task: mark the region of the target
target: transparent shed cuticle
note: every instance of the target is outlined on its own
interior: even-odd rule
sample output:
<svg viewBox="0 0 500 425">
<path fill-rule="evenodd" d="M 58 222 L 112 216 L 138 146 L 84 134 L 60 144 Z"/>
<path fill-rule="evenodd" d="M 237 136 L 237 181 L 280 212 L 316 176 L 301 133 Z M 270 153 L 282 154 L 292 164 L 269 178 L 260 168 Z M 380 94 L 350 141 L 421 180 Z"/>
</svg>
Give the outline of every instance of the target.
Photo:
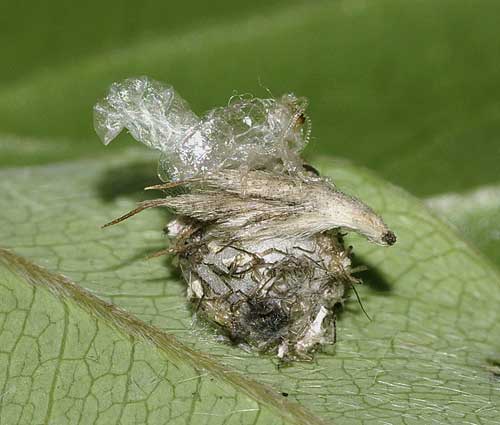
<svg viewBox="0 0 500 425">
<path fill-rule="evenodd" d="M 300 153 L 309 141 L 310 121 L 306 114 L 307 100 L 288 93 L 277 99 L 261 99 L 249 96 L 233 96 L 226 106 L 212 109 L 199 118 L 173 88 L 145 77 L 139 77 L 112 84 L 108 95 L 94 107 L 95 130 L 105 144 L 110 143 L 123 129 L 127 129 L 135 139 L 160 152 L 159 175 L 165 183 L 150 188 L 164 191 L 163 197 L 139 204 L 138 208 L 107 224 L 115 224 L 145 209 L 165 206 L 177 214 L 167 227 L 172 244 L 161 253 L 176 255 L 187 285 L 187 295 L 197 315 L 216 325 L 230 340 L 261 352 L 274 353 L 283 360 L 311 359 L 316 349 L 335 340 L 335 317 L 338 307 L 343 304 L 352 285 L 360 282 L 352 276 L 350 249 L 345 248 L 342 235 L 351 230 L 382 246 L 396 243 L 395 235 L 375 212 L 361 201 L 340 191 L 331 181 L 318 175 L 314 168 L 302 160 Z M 179 186 L 186 190 L 174 194 L 169 189 Z"/>
</svg>

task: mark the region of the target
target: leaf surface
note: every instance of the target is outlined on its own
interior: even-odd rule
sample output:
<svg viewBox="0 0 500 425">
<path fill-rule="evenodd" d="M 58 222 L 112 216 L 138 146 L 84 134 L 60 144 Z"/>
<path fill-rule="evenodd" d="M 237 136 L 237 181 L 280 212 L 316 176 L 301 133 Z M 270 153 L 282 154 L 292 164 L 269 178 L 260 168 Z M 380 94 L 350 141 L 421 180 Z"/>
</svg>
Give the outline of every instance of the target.
<svg viewBox="0 0 500 425">
<path fill-rule="evenodd" d="M 187 348 L 170 335 L 144 323 L 117 307 L 103 301 L 61 276 L 53 274 L 5 250 L 0 249 L 0 347 L 1 378 L 0 422 L 11 424 L 65 423 L 70 424 L 239 424 L 243 423 L 262 424 L 274 423 L 321 424 L 322 421 L 273 390 L 226 369 L 208 357 Z"/>
<path fill-rule="evenodd" d="M 368 321 L 353 298 L 348 301 L 338 324 L 338 344 L 318 354 L 313 362 L 280 367 L 274 357 L 256 355 L 217 341 L 216 334 L 202 323 L 193 322 L 191 311 L 185 300 L 185 287 L 174 266 L 163 259 L 144 261 L 146 255 L 162 248 L 167 244 L 160 231 L 169 217 L 162 211 L 149 211 L 110 229 L 101 230 L 99 226 L 131 208 L 137 200 L 145 198 L 140 188 L 155 182 L 156 161 L 133 150 L 111 159 L 81 161 L 41 167 L 6 169 L 0 172 L 2 207 L 0 215 L 0 238 L 2 245 L 56 273 L 62 273 L 100 297 L 126 310 L 145 323 L 173 336 L 195 355 L 208 356 L 217 367 L 241 373 L 247 381 L 274 390 L 273 395 L 287 394 L 286 401 L 300 404 L 305 413 L 334 424 L 393 423 L 498 423 L 500 387 L 494 366 L 500 357 L 499 330 L 500 279 L 492 267 L 417 200 L 367 171 L 342 162 L 320 161 L 321 171 L 332 176 L 339 187 L 362 198 L 383 216 L 398 236 L 398 243 L 392 248 L 375 247 L 358 238 L 349 239 L 355 247 L 357 262 L 371 267 L 362 275 L 366 285 L 357 289 L 373 321 Z M 276 405 L 270 406 L 254 395 L 250 402 L 244 383 L 239 387 L 227 379 L 221 379 L 221 383 L 247 395 L 241 402 L 276 414 Z M 21 279 L 9 277 L 24 288 L 18 304 L 27 305 L 33 291 Z M 48 315 L 58 310 L 46 301 Z M 86 321 L 102 320 L 87 312 Z M 158 356 L 158 348 L 153 347 L 150 356 Z M 1 404 L 10 406 L 9 399 L 4 397 Z M 123 402 L 117 409 L 130 408 Z M 133 416 L 130 423 L 142 423 Z M 284 421 L 297 420 L 293 414 Z M 59 302 L 47 295 L 55 306 Z M 53 320 L 60 326 L 64 319 Z M 15 362 L 12 352 L 6 356 Z M 182 396 L 192 399 L 188 391 Z M 27 366 L 37 359 L 25 361 Z"/>
<path fill-rule="evenodd" d="M 457 230 L 465 239 L 469 240 L 497 265 L 500 265 L 500 186 L 496 185 L 484 185 L 473 190 L 455 193 L 446 193 L 434 196 L 426 199 L 426 204 L 455 226 Z"/>
</svg>

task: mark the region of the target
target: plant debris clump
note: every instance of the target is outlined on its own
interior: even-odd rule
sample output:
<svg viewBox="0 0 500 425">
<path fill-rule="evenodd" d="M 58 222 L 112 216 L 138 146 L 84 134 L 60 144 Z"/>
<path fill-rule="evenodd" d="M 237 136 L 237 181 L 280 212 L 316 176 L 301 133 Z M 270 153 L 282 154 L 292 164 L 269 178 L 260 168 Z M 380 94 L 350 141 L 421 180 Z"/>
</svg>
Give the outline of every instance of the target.
<svg viewBox="0 0 500 425">
<path fill-rule="evenodd" d="M 244 243 L 236 241 L 228 244 L 216 239 L 208 243 L 196 243 L 207 237 L 205 229 L 187 241 L 194 246 L 183 253 L 181 246 L 179 255 L 184 275 L 188 283 L 188 296 L 195 304 L 200 315 L 219 326 L 233 341 L 246 344 L 265 352 L 277 352 L 280 358 L 305 357 L 317 346 L 334 340 L 335 305 L 342 304 L 347 287 L 356 281 L 349 273 L 350 260 L 337 233 L 319 234 L 309 238 L 296 238 L 284 241 L 279 238 Z"/>
<path fill-rule="evenodd" d="M 146 145 L 161 151 L 160 175 L 166 183 L 148 188 L 164 191 L 165 197 L 140 203 L 136 209 L 107 224 L 115 224 L 147 208 L 168 207 L 176 216 L 167 226 L 172 245 L 159 254 L 176 254 L 188 288 L 187 292 L 197 314 L 215 325 L 234 342 L 268 353 L 275 353 L 283 360 L 309 359 L 316 349 L 335 340 L 335 317 L 337 308 L 344 303 L 350 287 L 360 281 L 351 275 L 350 249 L 344 247 L 342 232 L 355 231 L 379 245 L 392 245 L 397 238 L 378 215 L 361 201 L 338 190 L 330 180 L 319 176 L 315 170 L 301 159 L 300 154 L 309 137 L 309 119 L 305 114 L 306 100 L 288 93 L 279 99 L 259 99 L 246 96 L 232 98 L 227 107 L 215 108 L 199 119 L 172 88 L 144 77 L 114 84 L 106 98 L 95 106 L 95 128 L 106 145 L 124 128 Z M 178 187 L 184 190 L 173 193 L 170 189 Z"/>
</svg>

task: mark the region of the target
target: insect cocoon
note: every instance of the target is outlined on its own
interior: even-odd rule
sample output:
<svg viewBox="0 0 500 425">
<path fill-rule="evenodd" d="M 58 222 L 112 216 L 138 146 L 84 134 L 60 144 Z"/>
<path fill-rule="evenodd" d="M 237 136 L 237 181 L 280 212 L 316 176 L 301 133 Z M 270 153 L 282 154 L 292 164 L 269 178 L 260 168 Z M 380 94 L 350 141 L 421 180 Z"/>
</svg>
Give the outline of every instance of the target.
<svg viewBox="0 0 500 425">
<path fill-rule="evenodd" d="M 351 275 L 350 251 L 344 248 L 342 233 L 353 231 L 380 245 L 393 245 L 397 238 L 375 212 L 359 200 L 342 192 L 329 180 L 319 175 L 299 157 L 309 138 L 310 124 L 305 112 L 307 101 L 288 93 L 278 99 L 261 99 L 250 97 L 233 97 L 227 106 L 213 109 L 200 118 L 194 114 L 172 87 L 143 77 L 112 84 L 108 95 L 94 107 L 95 128 L 104 143 L 108 144 L 125 128 L 140 142 L 161 152 L 159 175 L 166 182 L 147 189 L 165 190 L 165 196 L 138 204 L 138 208 L 107 224 L 115 224 L 145 209 L 164 206 L 175 213 L 175 217 L 167 226 L 172 245 L 161 253 L 176 255 L 187 284 L 187 294 L 197 314 L 218 327 L 231 341 L 249 346 L 261 352 L 274 353 L 283 360 L 308 359 L 319 346 L 334 342 L 336 308 L 344 303 L 350 287 L 360 281 Z M 183 192 L 171 196 L 169 188 L 183 186 Z"/>
</svg>

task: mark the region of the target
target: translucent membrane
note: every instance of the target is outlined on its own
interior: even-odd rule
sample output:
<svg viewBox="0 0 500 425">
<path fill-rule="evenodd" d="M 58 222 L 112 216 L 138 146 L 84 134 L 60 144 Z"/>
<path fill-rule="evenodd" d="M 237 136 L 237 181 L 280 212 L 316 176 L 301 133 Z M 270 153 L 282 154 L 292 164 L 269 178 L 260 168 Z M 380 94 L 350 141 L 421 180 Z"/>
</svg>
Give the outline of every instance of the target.
<svg viewBox="0 0 500 425">
<path fill-rule="evenodd" d="M 171 87 L 145 77 L 127 79 L 112 85 L 106 97 L 94 106 L 94 127 L 104 144 L 109 144 L 123 129 L 127 129 L 134 138 L 149 147 L 162 152 L 159 165 L 160 175 L 164 180 L 178 180 L 205 175 L 226 168 L 247 170 L 256 169 L 275 169 L 291 173 L 295 172 L 302 164 L 299 154 L 308 142 L 309 130 L 309 121 L 305 115 L 306 100 L 287 93 L 278 99 L 261 99 L 248 96 L 233 96 L 227 106 L 210 110 L 201 118 L 194 114 L 185 100 Z"/>
</svg>

